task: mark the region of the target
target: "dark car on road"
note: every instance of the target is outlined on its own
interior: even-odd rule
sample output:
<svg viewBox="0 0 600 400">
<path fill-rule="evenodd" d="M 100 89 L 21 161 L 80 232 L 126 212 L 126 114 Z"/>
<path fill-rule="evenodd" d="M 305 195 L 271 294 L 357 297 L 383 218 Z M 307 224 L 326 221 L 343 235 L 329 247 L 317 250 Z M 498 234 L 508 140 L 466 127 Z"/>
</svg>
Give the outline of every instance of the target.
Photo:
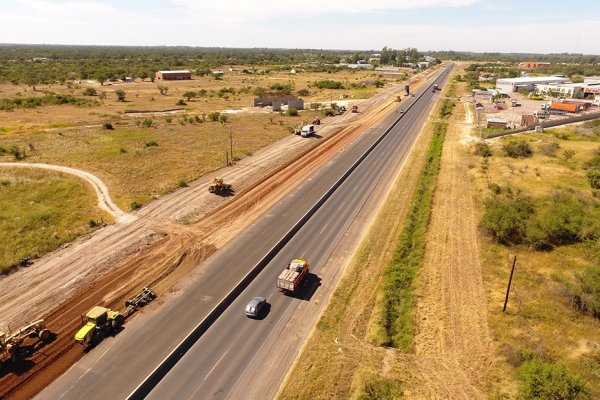
<svg viewBox="0 0 600 400">
<path fill-rule="evenodd" d="M 245 312 L 246 316 L 255 318 L 260 316 L 267 303 L 266 298 L 262 297 L 255 297 L 246 305 Z"/>
</svg>

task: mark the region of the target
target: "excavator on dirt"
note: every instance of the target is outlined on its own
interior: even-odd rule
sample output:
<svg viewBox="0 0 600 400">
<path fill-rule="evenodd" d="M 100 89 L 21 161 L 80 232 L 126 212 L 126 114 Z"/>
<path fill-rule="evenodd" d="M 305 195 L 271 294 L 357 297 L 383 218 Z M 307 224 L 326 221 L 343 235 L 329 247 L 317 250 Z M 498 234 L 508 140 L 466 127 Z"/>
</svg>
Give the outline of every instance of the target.
<svg viewBox="0 0 600 400">
<path fill-rule="evenodd" d="M 138 293 L 135 297 L 126 301 L 125 304 L 126 309 L 122 312 L 113 310 L 100 306 L 95 306 L 85 314 L 85 325 L 75 334 L 75 341 L 80 344 L 88 346 L 94 346 L 101 342 L 106 337 L 119 331 L 126 318 L 132 314 L 138 309 L 144 306 L 156 298 L 156 294 L 146 286 L 142 291 Z"/>
<path fill-rule="evenodd" d="M 36 343 L 31 343 L 26 340 L 32 339 L 38 343 L 47 344 L 51 338 L 51 331 L 46 328 L 43 318 L 21 327 L 17 330 L 13 332 L 0 332 L 0 362 L 10 360 L 14 363 L 16 363 L 23 358 L 25 346 L 31 349 L 36 349 Z"/>
<path fill-rule="evenodd" d="M 213 182 L 209 185 L 208 190 L 210 193 L 221 194 L 225 194 L 231 191 L 232 187 L 231 184 L 225 184 L 223 178 L 215 178 Z"/>
</svg>

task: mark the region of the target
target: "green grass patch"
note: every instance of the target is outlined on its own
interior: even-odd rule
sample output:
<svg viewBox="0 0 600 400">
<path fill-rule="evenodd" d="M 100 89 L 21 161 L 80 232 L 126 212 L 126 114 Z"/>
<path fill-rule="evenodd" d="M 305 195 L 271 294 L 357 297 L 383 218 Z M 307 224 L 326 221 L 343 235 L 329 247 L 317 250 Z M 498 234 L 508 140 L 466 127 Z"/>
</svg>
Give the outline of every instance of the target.
<svg viewBox="0 0 600 400">
<path fill-rule="evenodd" d="M 401 383 L 399 380 L 389 379 L 370 373 L 361 380 L 359 389 L 355 392 L 351 398 L 353 400 L 397 400 L 403 398 L 403 391 Z"/>
<path fill-rule="evenodd" d="M 374 334 L 373 341 L 378 345 L 390 346 L 408 351 L 412 349 L 414 332 L 414 310 L 413 285 L 418 269 L 421 265 L 425 247 L 425 237 L 429 221 L 433 195 L 435 190 L 444 139 L 447 128 L 447 122 L 435 123 L 433 138 L 428 151 L 428 159 L 421 173 L 417 187 L 412 199 L 408 217 L 392 259 L 387 266 L 384 272 L 384 276 L 379 290 L 378 301 L 376 308 L 377 327 Z"/>
<path fill-rule="evenodd" d="M 0 272 L 6 273 L 23 258 L 36 257 L 54 249 L 102 225 L 110 219 L 97 208 L 95 192 L 75 178 L 66 177 L 61 174 L 44 171 L 20 169 L 4 169 L 0 170 L 0 207 L 1 212 L 0 226 Z"/>
</svg>

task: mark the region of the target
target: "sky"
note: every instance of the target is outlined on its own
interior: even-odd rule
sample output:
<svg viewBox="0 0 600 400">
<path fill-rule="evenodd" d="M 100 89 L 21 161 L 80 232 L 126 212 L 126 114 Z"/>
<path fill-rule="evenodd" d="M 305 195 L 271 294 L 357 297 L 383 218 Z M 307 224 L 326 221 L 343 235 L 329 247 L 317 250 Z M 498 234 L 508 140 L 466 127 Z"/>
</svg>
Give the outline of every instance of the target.
<svg viewBox="0 0 600 400">
<path fill-rule="evenodd" d="M 413 46 L 422 51 L 439 50 L 490 52 L 575 53 L 600 54 L 600 0 L 580 0 L 573 2 L 559 0 L 266 0 L 3 0 L 0 6 L 0 43 L 107 45 L 242 47 L 379 50 L 384 46 L 399 49 Z"/>
</svg>

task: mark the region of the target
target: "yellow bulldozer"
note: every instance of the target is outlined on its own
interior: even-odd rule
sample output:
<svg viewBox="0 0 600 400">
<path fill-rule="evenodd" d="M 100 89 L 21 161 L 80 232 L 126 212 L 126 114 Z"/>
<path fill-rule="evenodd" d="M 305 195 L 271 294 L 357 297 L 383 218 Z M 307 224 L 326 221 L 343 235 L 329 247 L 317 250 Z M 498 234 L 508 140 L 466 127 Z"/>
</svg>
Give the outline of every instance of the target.
<svg viewBox="0 0 600 400">
<path fill-rule="evenodd" d="M 44 320 L 40 319 L 22 327 L 15 331 L 11 332 L 0 332 L 0 361 L 10 360 L 15 363 L 22 359 L 24 348 L 27 346 L 34 349 L 36 344 L 32 345 L 27 342 L 27 339 L 36 339 L 45 344 L 49 342 L 51 338 L 51 334 L 50 330 L 46 328 Z"/>
<path fill-rule="evenodd" d="M 232 187 L 231 184 L 225 184 L 223 178 L 215 178 L 213 182 L 209 185 L 208 190 L 210 193 L 221 194 L 225 194 L 231 191 Z"/>
</svg>

